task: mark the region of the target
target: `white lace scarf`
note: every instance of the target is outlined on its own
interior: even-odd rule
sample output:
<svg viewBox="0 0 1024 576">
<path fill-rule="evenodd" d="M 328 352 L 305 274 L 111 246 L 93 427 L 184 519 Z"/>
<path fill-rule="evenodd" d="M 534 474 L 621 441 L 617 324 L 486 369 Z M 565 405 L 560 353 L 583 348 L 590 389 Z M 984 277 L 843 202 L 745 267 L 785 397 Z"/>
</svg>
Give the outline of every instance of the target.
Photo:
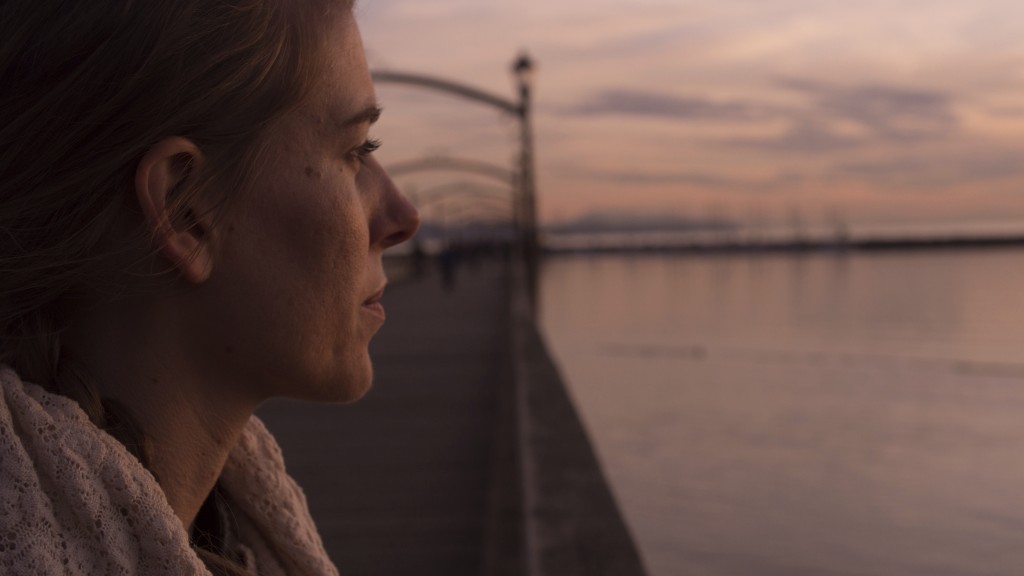
<svg viewBox="0 0 1024 576">
<path fill-rule="evenodd" d="M 0 574 L 139 575 L 155 576 L 208 575 L 207 569 L 189 545 L 188 536 L 153 476 L 116 440 L 93 425 L 76 402 L 20 380 L 9 368 L 0 367 L 0 556 Z M 253 416 L 226 463 L 219 483 L 232 505 L 238 540 L 233 549 L 258 576 L 338 575 L 315 529 L 303 492 L 286 473 L 280 449 L 262 423 Z"/>
</svg>

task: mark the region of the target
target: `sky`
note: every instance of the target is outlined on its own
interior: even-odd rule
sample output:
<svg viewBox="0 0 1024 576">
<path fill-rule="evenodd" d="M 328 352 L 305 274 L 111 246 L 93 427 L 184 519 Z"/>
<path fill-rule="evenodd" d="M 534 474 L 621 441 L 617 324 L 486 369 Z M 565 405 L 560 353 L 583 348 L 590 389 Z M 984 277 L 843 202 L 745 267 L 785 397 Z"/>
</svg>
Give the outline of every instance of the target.
<svg viewBox="0 0 1024 576">
<path fill-rule="evenodd" d="M 544 223 L 555 223 L 595 213 L 727 218 L 750 226 L 786 222 L 913 225 L 1009 223 L 1024 232 L 1024 2 L 1013 0 L 629 0 L 362 0 L 357 9 L 370 65 L 376 69 L 414 72 L 449 79 L 512 99 L 515 90 L 509 67 L 523 49 L 538 63 L 534 84 L 539 215 Z M 377 89 L 386 113 L 375 134 L 385 142 L 379 154 L 385 166 L 426 156 L 455 156 L 511 166 L 516 150 L 516 122 L 496 110 L 418 88 L 382 83 Z M 417 195 L 442 186 L 486 189 L 492 213 L 503 207 L 500 186 L 455 173 L 396 177 L 399 185 Z"/>
</svg>

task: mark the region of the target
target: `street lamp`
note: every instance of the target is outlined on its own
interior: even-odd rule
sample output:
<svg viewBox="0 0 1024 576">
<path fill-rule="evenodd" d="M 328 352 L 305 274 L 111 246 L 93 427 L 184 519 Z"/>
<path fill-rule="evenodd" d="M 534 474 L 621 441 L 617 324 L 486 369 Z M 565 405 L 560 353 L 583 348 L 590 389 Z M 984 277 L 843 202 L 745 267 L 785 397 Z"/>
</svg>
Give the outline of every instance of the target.
<svg viewBox="0 0 1024 576">
<path fill-rule="evenodd" d="M 530 90 L 534 75 L 535 68 L 532 60 L 527 53 L 522 52 L 514 62 L 512 68 L 520 93 L 521 103 L 521 113 L 524 114 L 528 113 L 528 107 L 530 99 Z"/>
<path fill-rule="evenodd" d="M 535 257 L 538 246 L 535 191 L 534 155 L 531 116 L 531 91 L 535 66 L 530 56 L 523 51 L 513 62 L 511 70 L 519 90 L 520 100 L 518 110 L 520 118 L 521 155 L 520 160 L 520 198 L 519 221 L 522 225 L 524 247 L 528 258 Z"/>
<path fill-rule="evenodd" d="M 528 290 L 531 304 L 536 309 L 536 301 L 539 253 L 535 188 L 534 151 L 531 117 L 531 91 L 535 66 L 530 56 L 523 51 L 512 64 L 512 71 L 519 89 L 520 100 L 518 109 L 521 129 L 520 188 L 519 208 L 517 212 L 517 221 L 521 226 L 523 256 L 525 260 Z"/>
</svg>

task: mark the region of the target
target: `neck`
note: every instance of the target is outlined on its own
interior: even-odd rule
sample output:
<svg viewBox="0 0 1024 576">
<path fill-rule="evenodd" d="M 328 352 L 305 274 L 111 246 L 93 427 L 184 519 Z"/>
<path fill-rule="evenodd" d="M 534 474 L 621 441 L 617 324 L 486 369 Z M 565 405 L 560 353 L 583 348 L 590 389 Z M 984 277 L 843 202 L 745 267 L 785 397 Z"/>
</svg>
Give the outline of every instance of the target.
<svg viewBox="0 0 1024 576">
<path fill-rule="evenodd" d="M 199 510 L 217 482 L 229 453 L 237 441 L 251 413 L 247 412 L 230 416 L 221 413 L 211 414 L 204 410 L 160 409 L 154 410 L 143 407 L 132 412 L 145 423 L 144 431 L 151 444 L 151 457 L 150 468 L 164 492 L 170 505 L 186 530 L 191 527 Z"/>
<path fill-rule="evenodd" d="M 62 336 L 62 343 L 79 361 L 91 379 L 90 383 L 101 397 L 114 400 L 124 407 L 144 433 L 150 450 L 149 468 L 165 493 L 168 502 L 186 530 L 190 528 L 201 506 L 215 485 L 231 450 L 258 404 L 254 399 L 238 397 L 236 388 L 210 374 L 181 343 L 172 314 L 145 318 L 127 306 L 128 313 L 96 309 L 76 317 L 71 329 Z M 123 354 L 124 349 L 142 352 L 129 355 Z"/>
</svg>

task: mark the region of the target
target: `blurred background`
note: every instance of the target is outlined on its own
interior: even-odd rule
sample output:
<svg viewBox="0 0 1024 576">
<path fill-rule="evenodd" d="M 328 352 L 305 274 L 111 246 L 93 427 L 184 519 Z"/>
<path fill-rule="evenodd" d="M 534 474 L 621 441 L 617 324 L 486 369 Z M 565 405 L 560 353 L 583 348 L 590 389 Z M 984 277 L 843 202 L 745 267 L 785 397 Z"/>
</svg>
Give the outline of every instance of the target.
<svg viewBox="0 0 1024 576">
<path fill-rule="evenodd" d="M 374 69 L 431 75 L 517 101 L 521 82 L 528 82 L 532 101 L 537 226 L 544 253 L 538 275 L 538 321 L 586 427 L 616 499 L 651 576 L 691 574 L 1011 575 L 1024 569 L 1024 81 L 1024 5 L 1015 0 L 714 0 L 517 0 L 363 0 L 356 9 Z M 453 245 L 510 239 L 516 214 L 516 181 L 501 175 L 520 169 L 520 123 L 515 115 L 436 91 L 382 82 L 377 92 L 387 112 L 373 134 L 385 143 L 378 155 L 386 167 L 420 167 L 394 176 L 424 214 L 420 248 L 438 253 Z M 511 67 L 524 52 L 533 60 L 531 77 L 516 79 Z"/>
</svg>

